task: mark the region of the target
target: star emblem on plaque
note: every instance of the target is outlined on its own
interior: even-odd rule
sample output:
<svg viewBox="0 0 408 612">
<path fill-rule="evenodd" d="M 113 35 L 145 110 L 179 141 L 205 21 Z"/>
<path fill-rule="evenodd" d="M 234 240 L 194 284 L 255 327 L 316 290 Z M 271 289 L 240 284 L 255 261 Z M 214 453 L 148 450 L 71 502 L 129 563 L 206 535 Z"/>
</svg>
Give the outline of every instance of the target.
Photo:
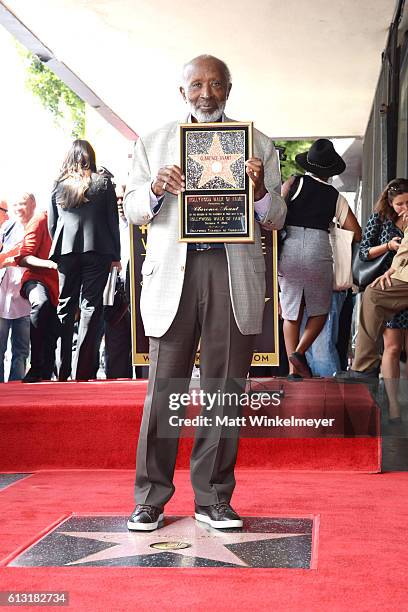
<svg viewBox="0 0 408 612">
<path fill-rule="evenodd" d="M 253 187 L 246 173 L 245 161 L 252 156 L 252 122 L 241 123 L 229 122 L 227 123 L 192 123 L 180 125 L 180 166 L 186 178 L 186 189 L 179 197 L 180 211 L 180 242 L 254 242 Z"/>
</svg>

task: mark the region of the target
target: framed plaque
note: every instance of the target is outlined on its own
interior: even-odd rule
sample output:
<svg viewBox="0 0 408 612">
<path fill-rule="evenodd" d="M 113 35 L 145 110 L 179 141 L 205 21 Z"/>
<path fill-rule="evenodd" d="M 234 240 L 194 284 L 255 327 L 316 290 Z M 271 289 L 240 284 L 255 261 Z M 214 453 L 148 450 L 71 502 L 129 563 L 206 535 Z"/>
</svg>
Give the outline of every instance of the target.
<svg viewBox="0 0 408 612">
<path fill-rule="evenodd" d="M 245 161 L 252 156 L 252 123 L 227 122 L 229 123 L 189 123 L 180 125 L 180 166 L 185 178 L 185 191 L 179 195 L 180 217 L 180 227 L 179 240 L 183 242 L 203 243 L 220 242 L 234 242 L 241 243 L 254 242 L 253 186 L 246 172 Z"/>
</svg>

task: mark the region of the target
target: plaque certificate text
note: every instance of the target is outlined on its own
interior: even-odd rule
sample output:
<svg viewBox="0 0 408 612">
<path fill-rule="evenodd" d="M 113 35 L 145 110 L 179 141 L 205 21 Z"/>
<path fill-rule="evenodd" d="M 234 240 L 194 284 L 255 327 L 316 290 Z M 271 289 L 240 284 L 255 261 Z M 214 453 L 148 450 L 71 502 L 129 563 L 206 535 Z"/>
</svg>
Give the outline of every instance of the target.
<svg viewBox="0 0 408 612">
<path fill-rule="evenodd" d="M 179 196 L 180 212 L 180 241 L 189 242 L 254 242 L 253 186 L 246 172 L 245 161 L 252 156 L 252 123 L 233 123 L 200 123 L 181 124 L 180 129 L 180 145 L 181 169 L 186 178 L 185 191 Z"/>
</svg>

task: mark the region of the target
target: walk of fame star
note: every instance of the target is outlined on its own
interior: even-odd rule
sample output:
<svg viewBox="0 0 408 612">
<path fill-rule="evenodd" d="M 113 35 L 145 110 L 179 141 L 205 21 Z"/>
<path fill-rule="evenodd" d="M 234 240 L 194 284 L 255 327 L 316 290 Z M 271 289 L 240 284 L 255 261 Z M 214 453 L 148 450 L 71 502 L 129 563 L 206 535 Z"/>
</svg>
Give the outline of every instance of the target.
<svg viewBox="0 0 408 612">
<path fill-rule="evenodd" d="M 32 475 L 29 473 L 0 473 L 0 490 L 2 490 L 20 480 L 28 477 Z"/>
<path fill-rule="evenodd" d="M 203 170 L 198 184 L 198 188 L 202 188 L 211 180 L 217 177 L 221 178 L 224 182 L 234 187 L 238 187 L 236 179 L 234 177 L 231 167 L 237 160 L 243 157 L 241 153 L 233 154 L 224 152 L 218 132 L 215 132 L 209 149 L 206 153 L 194 154 L 190 154 L 189 157 L 202 166 Z"/>
<path fill-rule="evenodd" d="M 313 519 L 253 517 L 245 518 L 243 529 L 217 530 L 190 517 L 166 516 L 164 526 L 153 532 L 129 532 L 126 528 L 126 516 L 96 516 L 78 517 L 72 516 L 13 560 L 10 565 L 23 567 L 56 566 L 166 567 L 296 567 L 310 568 Z"/>
<path fill-rule="evenodd" d="M 74 565 L 115 558 L 158 554 L 157 548 L 152 548 L 152 544 L 169 541 L 176 542 L 185 542 L 190 544 L 190 548 L 177 548 L 174 552 L 166 550 L 171 553 L 189 557 L 198 557 L 243 566 L 248 566 L 238 556 L 226 548 L 225 545 L 259 541 L 285 537 L 292 537 L 306 534 L 284 533 L 275 534 L 267 533 L 231 533 L 221 532 L 206 525 L 199 523 L 190 517 L 185 517 L 154 532 L 147 533 L 61 532 L 68 536 L 79 538 L 86 538 L 114 544 L 114 546 L 102 551 L 87 556 L 66 565 Z"/>
</svg>

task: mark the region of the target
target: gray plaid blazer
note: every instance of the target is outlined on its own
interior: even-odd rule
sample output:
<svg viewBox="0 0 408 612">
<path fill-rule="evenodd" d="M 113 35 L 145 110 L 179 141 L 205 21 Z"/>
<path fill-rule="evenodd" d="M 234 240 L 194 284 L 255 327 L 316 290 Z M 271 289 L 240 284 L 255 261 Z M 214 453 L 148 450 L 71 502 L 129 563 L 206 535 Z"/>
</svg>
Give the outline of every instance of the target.
<svg viewBox="0 0 408 612">
<path fill-rule="evenodd" d="M 187 244 L 178 242 L 179 230 L 178 198 L 167 191 L 162 205 L 157 214 L 152 214 L 150 202 L 151 183 L 158 170 L 165 165 L 179 165 L 178 122 L 171 122 L 144 137 L 140 137 L 135 144 L 133 167 L 128 184 L 124 202 L 125 213 L 130 223 L 140 225 L 149 223 L 146 257 L 142 267 L 143 283 L 141 298 L 141 312 L 146 336 L 160 337 L 166 333 L 177 313 L 183 286 L 187 252 Z M 265 265 L 262 250 L 259 224 L 255 222 L 255 242 L 251 244 L 225 244 L 228 264 L 230 293 L 235 320 L 242 335 L 261 333 L 265 294 Z M 262 225 L 269 229 L 279 229 L 283 226 L 286 214 L 286 205 L 280 194 L 280 175 L 277 155 L 271 138 L 254 129 L 253 147 L 254 156 L 263 160 L 265 171 L 265 185 L 271 196 L 271 204 L 262 221 Z M 225 117 L 225 121 L 233 121 Z"/>
</svg>

